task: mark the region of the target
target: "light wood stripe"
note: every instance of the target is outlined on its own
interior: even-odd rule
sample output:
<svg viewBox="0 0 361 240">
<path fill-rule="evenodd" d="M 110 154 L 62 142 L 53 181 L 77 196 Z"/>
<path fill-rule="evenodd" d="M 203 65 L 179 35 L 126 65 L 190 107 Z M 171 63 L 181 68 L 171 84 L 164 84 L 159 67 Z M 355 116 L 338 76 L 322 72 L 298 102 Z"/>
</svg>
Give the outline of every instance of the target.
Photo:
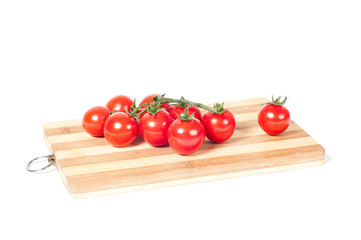
<svg viewBox="0 0 361 240">
<path fill-rule="evenodd" d="M 44 129 L 60 128 L 72 126 L 77 126 L 82 125 L 82 119 L 74 119 L 72 120 L 58 121 L 46 123 L 43 126 Z"/>
<path fill-rule="evenodd" d="M 239 114 L 234 114 L 235 121 L 238 122 L 242 122 L 246 121 L 255 120 L 257 119 L 258 112 L 253 112 L 249 113 Z"/>
<path fill-rule="evenodd" d="M 235 107 L 228 108 L 232 113 L 236 114 L 241 113 L 258 112 L 262 105 L 263 104 L 253 104 L 255 105 L 251 105 Z"/>
<path fill-rule="evenodd" d="M 74 181 L 71 178 L 71 182 L 77 182 L 75 184 L 71 183 L 72 187 L 68 188 L 70 196 L 75 199 L 80 199 L 96 197 L 105 196 L 113 194 L 118 194 L 146 190 L 184 185 L 198 183 L 220 180 L 224 180 L 234 178 L 263 174 L 302 169 L 302 168 L 315 167 L 322 165 L 324 161 L 320 161 L 320 157 L 319 156 L 311 158 L 309 157 L 310 161 L 305 163 L 279 166 L 270 168 L 264 168 L 252 170 L 236 172 L 219 174 L 203 176 L 191 178 L 180 179 L 146 184 L 123 187 L 118 186 L 120 185 L 115 185 L 114 180 L 112 186 L 104 187 L 97 188 L 97 190 L 88 188 L 82 184 L 78 184 L 81 179 L 77 179 Z M 317 161 L 313 159 L 319 159 Z M 90 184 L 94 185 L 93 183 Z"/>
<path fill-rule="evenodd" d="M 209 177 L 209 180 L 220 179 L 224 179 L 225 177 L 220 178 L 216 175 L 227 176 L 223 174 L 248 172 L 260 169 L 274 169 L 278 167 L 282 167 L 308 163 L 317 161 L 317 165 L 322 164 L 322 156 L 323 148 L 318 145 L 307 146 L 278 150 L 269 151 L 263 154 L 261 159 L 258 154 L 251 153 L 235 155 L 226 158 L 218 157 L 189 161 L 185 161 L 127 169 L 115 170 L 81 175 L 67 176 L 72 186 L 71 191 L 79 193 L 85 193 L 89 191 L 89 183 L 97 191 L 101 191 L 116 188 L 125 188 L 165 182 L 170 182 L 183 179 L 187 179 L 191 182 L 200 177 Z M 289 157 L 294 161 L 287 161 L 285 162 Z"/>
<path fill-rule="evenodd" d="M 269 102 L 269 100 L 265 98 L 253 98 L 255 99 L 250 99 L 234 101 L 225 102 L 224 105 L 226 108 L 230 108 L 244 106 L 254 105 L 258 104 L 261 105 L 265 103 Z M 213 106 L 213 104 L 208 104 L 208 106 Z"/>
<path fill-rule="evenodd" d="M 317 144 L 310 136 L 301 138 L 259 143 L 249 144 L 234 146 L 223 146 L 223 148 L 206 149 L 206 150 L 201 149 L 193 155 L 189 156 L 184 156 L 172 154 L 154 156 L 142 158 L 136 158 L 128 160 L 124 160 L 91 164 L 83 166 L 66 167 L 62 169 L 65 176 L 68 176 L 85 174 L 130 168 L 171 163 L 184 161 L 204 159 L 215 157 L 226 157 L 239 154 L 258 152 L 263 152 L 305 146 L 315 145 Z"/>
<path fill-rule="evenodd" d="M 86 132 L 84 130 L 83 132 L 68 134 L 63 134 L 51 136 L 48 137 L 48 141 L 52 144 L 63 143 L 67 143 L 77 141 L 82 141 L 98 139 L 98 138 L 93 137 Z"/>
</svg>

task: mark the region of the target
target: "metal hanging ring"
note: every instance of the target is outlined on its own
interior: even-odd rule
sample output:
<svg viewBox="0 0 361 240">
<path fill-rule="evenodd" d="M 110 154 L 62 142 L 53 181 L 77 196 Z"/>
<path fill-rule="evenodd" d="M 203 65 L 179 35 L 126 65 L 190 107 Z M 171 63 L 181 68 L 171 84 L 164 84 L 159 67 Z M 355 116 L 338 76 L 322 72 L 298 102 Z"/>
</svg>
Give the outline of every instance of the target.
<svg viewBox="0 0 361 240">
<path fill-rule="evenodd" d="M 35 158 L 28 163 L 26 167 L 27 171 L 34 173 L 38 173 L 43 172 L 51 167 L 55 164 L 55 156 L 53 155 L 48 155 L 46 156 L 42 156 Z M 41 168 L 35 169 L 30 166 L 37 164 L 41 162 L 45 162 L 46 160 L 48 163 L 47 165 Z"/>
</svg>

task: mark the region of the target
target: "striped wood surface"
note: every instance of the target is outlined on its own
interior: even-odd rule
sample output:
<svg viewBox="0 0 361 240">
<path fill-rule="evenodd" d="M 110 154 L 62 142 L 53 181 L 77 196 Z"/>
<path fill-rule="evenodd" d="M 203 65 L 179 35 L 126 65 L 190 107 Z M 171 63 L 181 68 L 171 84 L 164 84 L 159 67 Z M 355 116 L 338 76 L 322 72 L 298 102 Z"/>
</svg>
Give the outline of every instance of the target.
<svg viewBox="0 0 361 240">
<path fill-rule="evenodd" d="M 263 173 L 288 170 L 311 166 L 321 165 L 324 161 L 324 149 L 298 125 L 292 122 L 286 132 L 278 136 L 269 136 L 260 129 L 257 122 L 257 113 L 261 105 L 269 100 L 261 98 L 224 103 L 234 113 L 236 120 L 236 129 L 231 139 L 221 144 L 215 144 L 206 139 L 200 150 L 190 156 L 182 156 L 174 153 L 170 147 L 152 147 L 147 144 L 139 137 L 129 146 L 122 148 L 115 148 L 109 145 L 104 138 L 98 138 L 92 137 L 85 132 L 81 125 L 81 120 L 74 120 L 48 123 L 44 125 L 45 139 L 51 152 L 55 154 L 56 166 L 65 185 L 72 197 L 79 198 L 114 193 L 199 182 Z"/>
</svg>

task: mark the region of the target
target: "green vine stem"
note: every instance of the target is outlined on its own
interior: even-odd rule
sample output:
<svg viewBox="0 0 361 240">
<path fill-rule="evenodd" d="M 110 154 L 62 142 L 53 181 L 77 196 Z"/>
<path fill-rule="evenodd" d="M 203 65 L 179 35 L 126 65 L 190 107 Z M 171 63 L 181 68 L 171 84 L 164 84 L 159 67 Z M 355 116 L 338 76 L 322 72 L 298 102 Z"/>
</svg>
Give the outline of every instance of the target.
<svg viewBox="0 0 361 240">
<path fill-rule="evenodd" d="M 186 99 L 182 96 L 180 99 L 170 98 L 165 98 L 163 93 L 163 95 L 154 97 L 152 102 L 143 103 L 137 107 L 135 103 L 135 98 L 129 112 L 127 112 L 128 115 L 138 120 L 139 122 L 139 117 L 146 111 L 154 116 L 160 111 L 165 109 L 160 107 L 164 103 L 177 103 L 177 107 L 185 108 L 184 112 L 184 116 L 178 116 L 182 120 L 188 121 L 193 118 L 194 113 L 188 116 L 188 111 L 190 107 L 195 106 L 209 111 L 213 113 L 221 114 L 227 110 L 223 107 L 224 103 L 220 104 L 218 103 L 214 104 L 213 108 L 205 105 L 201 103 L 196 103 Z M 142 107 L 147 106 L 146 109 Z M 284 101 L 285 102 L 286 98 Z"/>
<path fill-rule="evenodd" d="M 160 97 L 156 98 L 156 101 L 158 101 L 161 103 L 172 103 L 176 102 L 177 103 L 195 106 L 209 111 L 218 114 L 222 114 L 226 109 L 223 108 L 223 102 L 222 104 L 216 103 L 213 108 L 205 105 L 201 103 L 197 103 L 187 100 L 183 97 L 179 98 L 181 99 L 168 98 L 164 98 L 163 96 L 158 96 Z"/>
</svg>

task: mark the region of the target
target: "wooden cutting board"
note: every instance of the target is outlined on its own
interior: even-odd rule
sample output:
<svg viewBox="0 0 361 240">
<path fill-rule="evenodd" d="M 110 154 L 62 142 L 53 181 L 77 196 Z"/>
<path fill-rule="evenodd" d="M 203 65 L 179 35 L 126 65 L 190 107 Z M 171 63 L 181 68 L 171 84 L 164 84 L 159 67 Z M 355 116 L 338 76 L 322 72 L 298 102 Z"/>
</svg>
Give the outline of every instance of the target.
<svg viewBox="0 0 361 240">
<path fill-rule="evenodd" d="M 263 98 L 226 102 L 225 107 L 230 109 L 236 117 L 236 129 L 231 139 L 221 144 L 215 144 L 206 139 L 200 150 L 191 155 L 183 156 L 174 153 L 170 147 L 151 147 L 142 140 L 140 136 L 129 146 L 122 148 L 115 148 L 108 144 L 104 138 L 92 137 L 85 132 L 81 125 L 81 120 L 74 120 L 48 123 L 44 125 L 45 139 L 50 151 L 54 154 L 57 169 L 67 189 L 72 197 L 79 198 L 115 193 L 200 182 L 264 173 L 288 170 L 320 165 L 324 162 L 324 148 L 293 121 L 287 130 L 279 136 L 270 136 L 262 131 L 257 122 L 257 113 L 261 105 L 270 101 Z"/>
</svg>

